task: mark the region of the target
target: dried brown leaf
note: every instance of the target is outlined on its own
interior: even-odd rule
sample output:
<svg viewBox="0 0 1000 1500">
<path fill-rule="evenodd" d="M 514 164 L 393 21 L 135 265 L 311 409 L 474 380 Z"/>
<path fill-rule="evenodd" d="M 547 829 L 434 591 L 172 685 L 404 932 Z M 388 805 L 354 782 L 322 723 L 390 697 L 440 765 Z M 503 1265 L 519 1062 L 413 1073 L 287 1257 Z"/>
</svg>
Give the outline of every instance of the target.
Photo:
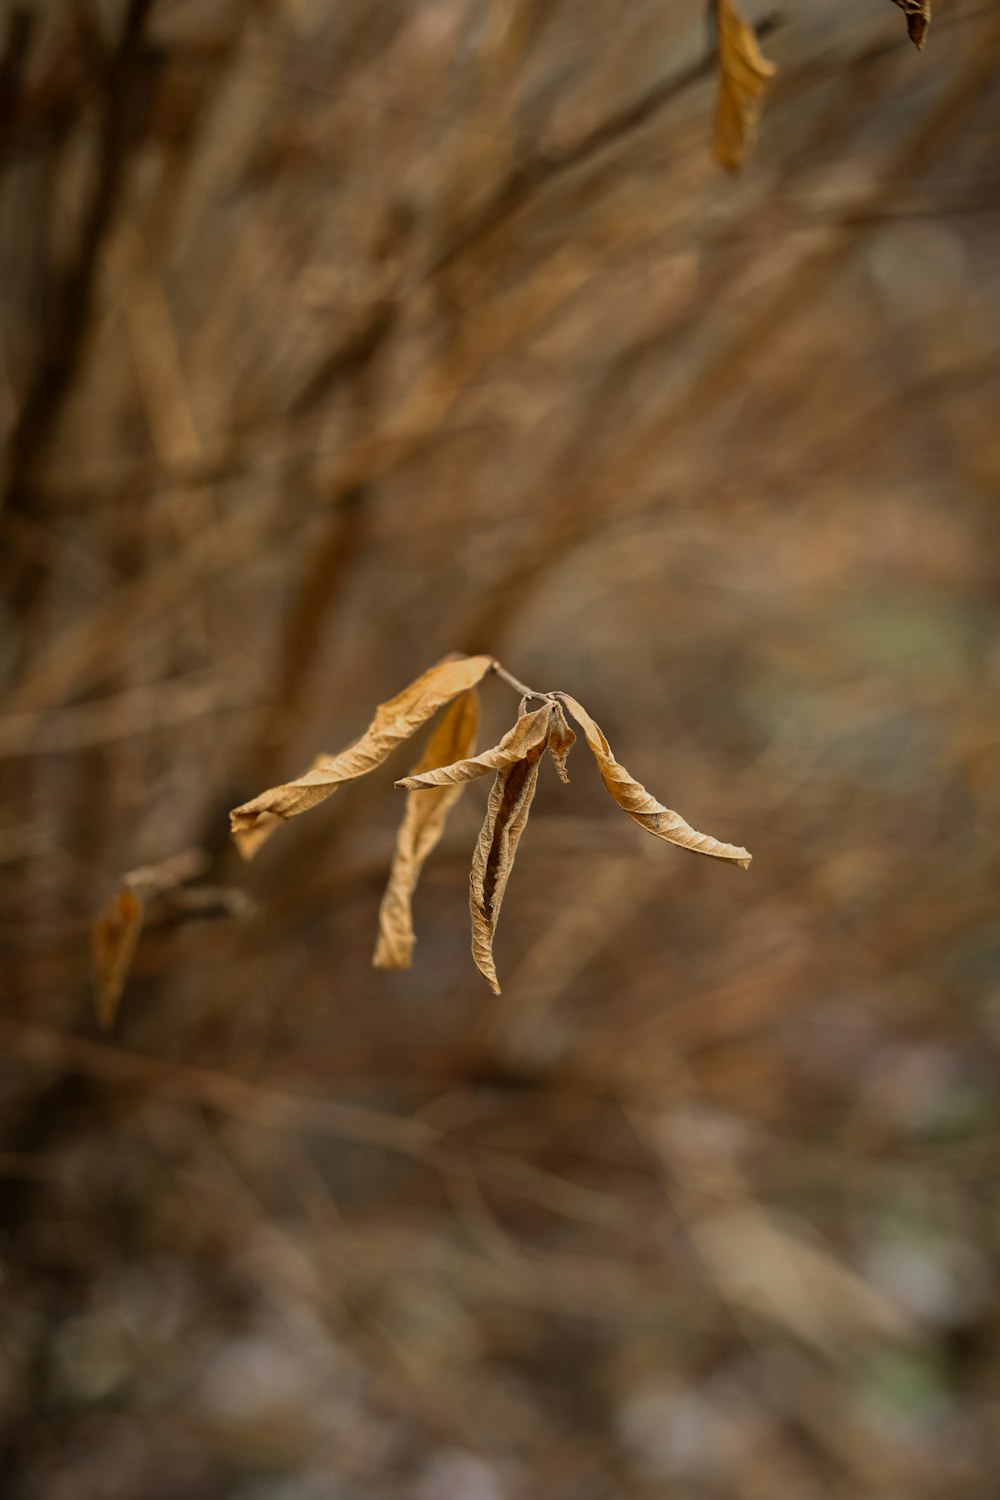
<svg viewBox="0 0 1000 1500">
<path fill-rule="evenodd" d="M 98 1023 L 108 1030 L 114 1021 L 131 967 L 143 920 L 143 903 L 129 885 L 122 885 L 100 916 L 94 928 L 93 943 L 96 980 L 96 1007 Z"/>
<path fill-rule="evenodd" d="M 289 783 L 268 789 L 230 813 L 232 831 L 245 856 L 250 857 L 275 825 L 273 818 L 285 820 L 305 812 L 332 794 L 340 785 L 364 775 L 382 763 L 395 748 L 417 731 L 437 710 L 478 683 L 494 664 L 488 655 L 458 658 L 449 658 L 428 670 L 393 698 L 377 708 L 374 719 L 360 739 L 337 755 L 319 755 L 306 772 Z M 255 831 L 258 836 L 255 841 L 246 837 Z"/>
<path fill-rule="evenodd" d="M 561 705 L 557 703 L 553 714 L 548 743 L 548 749 L 560 779 L 567 785 L 570 780 L 566 764 L 568 755 L 576 741 L 576 736 L 567 721 Z"/>
<path fill-rule="evenodd" d="M 717 159 L 730 170 L 738 170 L 742 165 L 755 135 L 765 93 L 776 72 L 775 66 L 763 56 L 753 29 L 744 19 L 733 0 L 717 0 L 717 29 L 719 86 L 715 119 L 714 149 Z"/>
<path fill-rule="evenodd" d="M 893 0 L 905 12 L 908 35 L 918 50 L 922 50 L 932 18 L 931 0 Z"/>
<path fill-rule="evenodd" d="M 472 922 L 472 950 L 475 963 L 495 994 L 501 994 L 493 954 L 493 941 L 500 909 L 520 838 L 526 824 L 537 783 L 540 760 L 548 741 L 548 723 L 545 738 L 528 746 L 524 756 L 499 770 L 490 793 L 486 817 L 474 851 L 470 881 L 470 910 Z M 552 705 L 547 705 L 548 715 L 552 715 Z"/>
<path fill-rule="evenodd" d="M 490 773 L 512 766 L 535 750 L 540 754 L 549 739 L 554 705 L 547 701 L 541 709 L 519 715 L 514 725 L 496 745 L 478 755 L 407 776 L 396 782 L 395 786 L 412 791 L 464 783 Z"/>
<path fill-rule="evenodd" d="M 209 863 L 205 850 L 190 847 L 154 865 L 136 868 L 123 876 L 118 890 L 97 919 L 92 934 L 96 991 L 95 1007 L 99 1024 L 106 1029 L 110 1028 L 116 1017 L 131 967 L 143 923 L 146 899 L 176 890 L 182 883 L 199 875 Z"/>
<path fill-rule="evenodd" d="M 582 729 L 596 760 L 605 786 L 618 805 L 641 827 L 655 836 L 694 852 L 728 861 L 745 868 L 749 866 L 752 856 L 744 848 L 723 843 L 690 827 L 680 815 L 661 804 L 617 762 L 602 731 L 582 706 L 568 694 L 561 692 L 558 696 Z"/>
<path fill-rule="evenodd" d="M 449 811 L 464 790 L 463 783 L 436 785 L 431 790 L 408 793 L 405 811 L 398 835 L 388 885 L 379 912 L 379 935 L 373 959 L 375 967 L 401 969 L 410 967 L 415 937 L 413 929 L 411 902 L 423 864 L 441 837 Z M 479 695 L 474 687 L 458 697 L 446 710 L 413 770 L 414 776 L 474 751 L 479 715 Z"/>
</svg>

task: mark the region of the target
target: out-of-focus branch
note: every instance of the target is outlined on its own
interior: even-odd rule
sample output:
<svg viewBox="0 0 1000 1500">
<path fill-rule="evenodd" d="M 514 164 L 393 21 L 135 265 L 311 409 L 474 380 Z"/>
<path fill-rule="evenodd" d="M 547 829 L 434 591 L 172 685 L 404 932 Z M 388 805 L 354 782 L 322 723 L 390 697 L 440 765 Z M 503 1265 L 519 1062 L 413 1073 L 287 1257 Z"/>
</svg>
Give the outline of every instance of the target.
<svg viewBox="0 0 1000 1500">
<path fill-rule="evenodd" d="M 117 47 L 109 62 L 103 88 L 105 104 L 90 196 L 84 216 L 77 250 L 58 286 L 39 364 L 25 396 L 11 435 L 6 475 L 0 494 L 0 551 L 5 551 L 4 581 L 13 605 L 24 603 L 37 576 L 36 564 L 23 562 L 16 547 L 2 546 L 6 531 L 2 513 L 31 515 L 36 503 L 30 482 L 38 457 L 57 425 L 79 368 L 91 315 L 100 252 L 123 191 L 128 163 L 141 134 L 140 117 L 145 104 L 135 88 L 141 60 L 144 33 L 156 0 L 130 0 Z"/>
</svg>

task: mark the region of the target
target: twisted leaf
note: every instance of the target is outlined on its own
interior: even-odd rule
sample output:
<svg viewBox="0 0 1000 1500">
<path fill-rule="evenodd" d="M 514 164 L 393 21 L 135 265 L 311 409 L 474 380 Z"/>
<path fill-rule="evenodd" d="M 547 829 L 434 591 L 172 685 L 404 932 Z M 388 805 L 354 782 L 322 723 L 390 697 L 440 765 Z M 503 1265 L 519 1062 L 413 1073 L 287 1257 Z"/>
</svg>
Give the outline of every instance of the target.
<svg viewBox="0 0 1000 1500">
<path fill-rule="evenodd" d="M 554 705 L 548 704 L 541 712 L 547 715 L 545 736 L 527 747 L 524 756 L 499 770 L 490 793 L 486 817 L 474 851 L 470 881 L 470 910 L 472 925 L 472 950 L 474 961 L 495 994 L 501 994 L 493 954 L 493 941 L 500 909 L 520 838 L 526 824 L 537 784 L 539 764 L 548 742 L 548 727 Z"/>
<path fill-rule="evenodd" d="M 308 810 L 331 795 L 342 784 L 365 775 L 383 762 L 397 746 L 410 737 L 439 709 L 460 694 L 475 686 L 493 666 L 493 659 L 486 655 L 446 660 L 434 666 L 377 709 L 373 720 L 362 737 L 337 755 L 320 755 L 302 775 L 290 782 L 270 789 L 230 812 L 231 828 L 243 855 L 249 859 L 264 840 L 278 825 L 275 819 L 287 820 Z"/>
<path fill-rule="evenodd" d="M 411 791 L 464 783 L 482 776 L 512 766 L 537 748 L 539 755 L 548 741 L 555 705 L 547 701 L 539 710 L 519 715 L 514 725 L 496 745 L 476 756 L 411 774 L 395 783 L 396 787 Z"/>
<path fill-rule="evenodd" d="M 576 736 L 567 721 L 561 705 L 556 703 L 548 740 L 548 749 L 560 779 L 567 785 L 570 780 L 566 764 L 568 755 L 576 741 Z"/>
<path fill-rule="evenodd" d="M 618 805 L 641 827 L 655 836 L 694 852 L 725 860 L 746 869 L 753 858 L 746 849 L 721 842 L 690 827 L 680 815 L 661 804 L 617 762 L 602 731 L 582 706 L 568 694 L 559 692 L 558 697 L 581 728 L 598 765 L 605 786 Z"/>
</svg>

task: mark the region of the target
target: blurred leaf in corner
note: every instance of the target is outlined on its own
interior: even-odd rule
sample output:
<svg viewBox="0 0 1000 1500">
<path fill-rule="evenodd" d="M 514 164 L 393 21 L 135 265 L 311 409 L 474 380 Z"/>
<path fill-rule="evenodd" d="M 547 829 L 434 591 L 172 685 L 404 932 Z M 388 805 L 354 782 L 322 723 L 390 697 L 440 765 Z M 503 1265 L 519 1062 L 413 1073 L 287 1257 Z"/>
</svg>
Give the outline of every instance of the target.
<svg viewBox="0 0 1000 1500">
<path fill-rule="evenodd" d="M 740 170 L 754 138 L 765 93 L 776 72 L 775 66 L 763 56 L 753 29 L 743 18 L 733 0 L 717 0 L 716 11 L 719 87 L 715 119 L 714 150 L 717 159 L 730 170 Z"/>
<path fill-rule="evenodd" d="M 133 960 L 143 920 L 143 904 L 133 889 L 127 884 L 121 887 L 99 917 L 94 930 L 94 954 L 96 974 L 96 1008 L 98 1021 L 103 1029 L 110 1029 L 114 1021 Z"/>
<path fill-rule="evenodd" d="M 908 35 L 918 50 L 922 50 L 931 21 L 932 16 L 930 0 L 893 0 L 905 12 Z"/>
</svg>

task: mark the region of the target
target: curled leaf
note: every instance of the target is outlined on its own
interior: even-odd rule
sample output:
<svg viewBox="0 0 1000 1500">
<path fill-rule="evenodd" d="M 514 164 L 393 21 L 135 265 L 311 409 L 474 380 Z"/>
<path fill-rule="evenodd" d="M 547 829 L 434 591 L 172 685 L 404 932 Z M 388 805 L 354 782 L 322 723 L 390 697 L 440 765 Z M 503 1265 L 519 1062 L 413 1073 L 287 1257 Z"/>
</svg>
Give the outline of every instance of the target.
<svg viewBox="0 0 1000 1500">
<path fill-rule="evenodd" d="M 520 714 L 514 725 L 496 745 L 476 756 L 414 773 L 396 782 L 395 786 L 412 791 L 464 783 L 492 772 L 496 772 L 513 765 L 535 750 L 540 754 L 549 738 L 554 706 L 547 700 L 543 707 L 533 712 Z"/>
<path fill-rule="evenodd" d="M 548 749 L 560 779 L 567 785 L 570 780 L 566 764 L 568 755 L 576 741 L 576 736 L 567 721 L 561 705 L 556 703 L 548 740 Z"/>
<path fill-rule="evenodd" d="M 721 859 L 748 868 L 752 857 L 745 848 L 724 843 L 691 828 L 681 816 L 661 804 L 617 762 L 602 731 L 582 706 L 567 693 L 559 693 L 558 697 L 582 729 L 596 761 L 605 786 L 618 805 L 641 827 L 655 836 L 694 852 Z"/>
<path fill-rule="evenodd" d="M 411 903 L 423 864 L 441 837 L 449 811 L 462 793 L 463 782 L 436 786 L 420 795 L 410 790 L 398 835 L 387 888 L 379 911 L 379 934 L 373 959 L 375 967 L 397 969 L 410 968 L 414 937 Z M 476 689 L 472 688 L 459 696 L 448 708 L 428 740 L 423 754 L 413 769 L 417 775 L 446 761 L 469 754 L 474 748 L 479 716 L 479 701 Z"/>
<path fill-rule="evenodd" d="M 714 149 L 717 159 L 730 170 L 738 170 L 742 165 L 755 135 L 765 93 L 777 69 L 761 52 L 754 30 L 743 18 L 734 0 L 716 0 L 719 87 L 715 119 Z"/>
<path fill-rule="evenodd" d="M 918 50 L 922 50 L 932 18 L 931 0 L 893 0 L 905 12 L 908 33 L 909 37 Z"/>
<path fill-rule="evenodd" d="M 470 910 L 472 922 L 472 950 L 474 961 L 495 994 L 501 994 L 493 954 L 493 941 L 500 909 L 520 838 L 526 824 L 537 783 L 540 759 L 545 747 L 544 742 L 529 751 L 526 757 L 499 771 L 490 793 L 486 817 L 474 851 L 470 881 Z"/>
<path fill-rule="evenodd" d="M 267 790 L 230 813 L 231 828 L 246 857 L 251 856 L 270 831 L 277 826 L 273 819 L 285 820 L 305 812 L 332 794 L 342 784 L 364 775 L 382 763 L 395 748 L 418 730 L 437 710 L 479 682 L 494 664 L 488 655 L 447 659 L 431 668 L 393 698 L 377 708 L 374 719 L 360 739 L 337 755 L 320 755 L 302 775 L 288 783 Z M 256 831 L 257 841 L 246 837 Z"/>
</svg>

